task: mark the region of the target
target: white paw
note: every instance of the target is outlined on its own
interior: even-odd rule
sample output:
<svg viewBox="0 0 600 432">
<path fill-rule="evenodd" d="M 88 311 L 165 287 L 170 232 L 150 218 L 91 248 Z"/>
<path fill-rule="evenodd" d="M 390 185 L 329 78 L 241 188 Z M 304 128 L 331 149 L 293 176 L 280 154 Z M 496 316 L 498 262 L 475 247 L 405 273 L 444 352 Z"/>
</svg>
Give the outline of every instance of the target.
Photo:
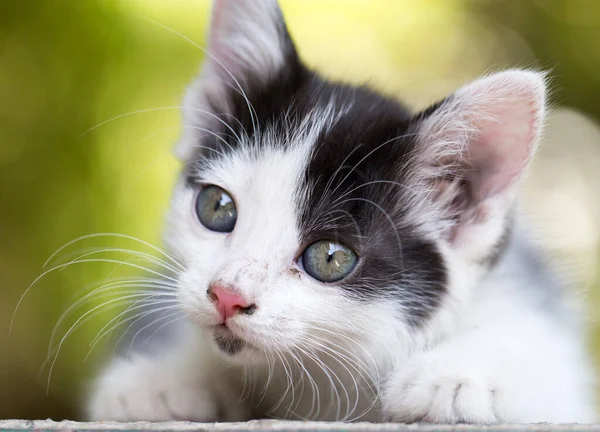
<svg viewBox="0 0 600 432">
<path fill-rule="evenodd" d="M 503 393 L 495 379 L 483 370 L 474 368 L 433 352 L 418 355 L 401 366 L 392 376 L 382 399 L 385 411 L 391 420 L 398 422 L 461 423 L 494 424 L 504 421 L 502 402 Z"/>
<path fill-rule="evenodd" d="M 207 388 L 196 377 L 184 376 L 178 368 L 169 368 L 148 358 L 138 357 L 131 360 L 118 359 L 104 373 L 96 384 L 95 390 L 89 405 L 89 419 L 96 421 L 106 420 L 119 421 L 164 421 L 175 420 L 198 421 L 218 421 L 219 414 L 217 402 Z"/>
</svg>

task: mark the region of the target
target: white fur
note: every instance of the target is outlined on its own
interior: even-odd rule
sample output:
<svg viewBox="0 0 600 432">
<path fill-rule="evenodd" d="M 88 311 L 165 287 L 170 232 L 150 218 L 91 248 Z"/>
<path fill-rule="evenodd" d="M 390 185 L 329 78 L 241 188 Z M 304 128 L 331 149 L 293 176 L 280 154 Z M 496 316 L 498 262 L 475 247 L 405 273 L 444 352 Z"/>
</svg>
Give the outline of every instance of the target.
<svg viewBox="0 0 600 432">
<path fill-rule="evenodd" d="M 135 355 L 130 358 L 115 358 L 108 366 L 97 383 L 97 389 L 89 405 L 89 417 L 99 419 L 111 419 L 115 421 L 126 421 L 134 419 L 143 419 L 149 421 L 184 420 L 215 421 L 226 419 L 230 421 L 242 421 L 249 416 L 242 405 L 237 404 L 237 381 L 241 378 L 225 368 L 221 368 L 216 360 L 216 354 L 208 344 L 198 344 L 202 341 L 184 323 L 179 332 L 180 338 L 170 350 L 151 358 L 143 355 Z M 219 375 L 218 386 L 214 379 L 215 373 Z M 207 374 L 210 369 L 213 373 Z"/>
<path fill-rule="evenodd" d="M 284 150 L 274 142 L 279 138 L 267 132 L 261 136 L 267 149 L 256 153 L 243 146 L 232 156 L 215 163 L 202 180 L 224 187 L 237 200 L 239 224 L 231 235 L 210 232 L 198 223 L 193 213 L 194 191 L 181 185 L 175 190 L 167 235 L 170 247 L 185 264 L 187 270 L 179 276 L 181 303 L 192 319 L 174 345 L 157 356 L 137 356 L 129 360 L 116 360 L 99 379 L 90 407 L 90 418 L 98 420 L 149 420 L 194 419 L 203 421 L 248 419 L 267 415 L 282 418 L 329 420 L 372 420 L 496 423 L 503 422 L 592 422 L 594 418 L 590 363 L 585 355 L 580 329 L 562 325 L 524 296 L 532 281 L 513 275 L 519 263 L 510 253 L 497 270 L 482 281 L 479 268 L 450 246 L 441 244 L 450 268 L 450 296 L 428 326 L 417 332 L 408 329 L 393 302 L 355 303 L 336 290 L 296 271 L 295 258 L 300 247 L 296 207 L 304 192 L 297 187 L 316 137 L 335 120 L 333 104 L 327 112 L 314 112 Z M 254 346 L 231 358 L 216 352 L 205 326 L 218 323 L 218 315 L 205 293 L 208 284 L 216 279 L 235 286 L 259 308 L 254 316 L 236 315 L 229 326 Z M 314 344 L 308 354 L 299 349 L 308 339 Z"/>
<path fill-rule="evenodd" d="M 246 145 L 232 156 L 215 163 L 202 181 L 223 186 L 236 200 L 238 219 L 235 232 L 230 235 L 210 232 L 199 223 L 193 213 L 194 191 L 180 184 L 174 194 L 166 239 L 170 247 L 185 264 L 187 271 L 179 275 L 181 304 L 201 326 L 219 324 L 219 316 L 205 291 L 209 283 L 216 280 L 235 286 L 249 301 L 258 304 L 257 313 L 251 316 L 237 315 L 228 321 L 229 328 L 258 349 L 249 348 L 229 361 L 231 367 L 251 368 L 259 390 L 267 382 L 269 373 L 274 375 L 259 408 L 278 417 L 289 418 L 351 419 L 369 410 L 378 391 L 379 371 L 391 358 L 391 353 L 378 359 L 372 353 L 386 350 L 388 340 L 404 339 L 405 325 L 390 333 L 385 320 L 395 313 L 394 308 L 382 302 L 365 305 L 347 300 L 337 291 L 310 278 L 298 268 L 296 257 L 301 246 L 297 226 L 297 201 L 304 192 L 297 187 L 318 134 L 332 125 L 337 115 L 331 103 L 324 111 L 313 112 L 289 139 L 293 142 L 285 151 L 278 148 L 278 137 L 264 132 L 264 150 L 255 153 Z M 165 394 L 177 392 L 178 382 L 186 386 L 191 382 L 206 383 L 210 391 L 199 390 L 198 398 L 205 398 L 225 378 L 210 366 L 224 359 L 215 360 L 209 332 L 191 327 L 192 341 L 179 342 L 173 352 L 149 360 L 143 357 L 119 361 L 110 366 L 99 382 L 90 410 L 91 418 L 145 418 L 152 406 L 161 405 L 161 410 L 154 410 L 151 419 L 167 419 L 169 411 L 162 400 Z M 298 387 L 288 390 L 288 374 L 294 382 L 302 376 L 294 365 L 294 356 L 300 360 L 316 382 L 313 387 L 306 376 L 303 399 L 298 394 Z M 214 401 L 209 399 L 207 409 L 200 409 L 192 402 L 179 407 L 183 412 L 188 408 L 195 419 L 214 420 Z M 145 410 L 131 411 L 130 399 L 148 402 Z M 240 381 L 233 398 L 240 398 L 243 392 L 242 372 L 233 370 Z M 320 346 L 334 350 L 322 355 L 312 354 Z M 255 394 L 249 398 L 248 405 L 257 404 L 261 398 Z M 373 410 L 367 418 L 378 419 L 378 414 Z M 129 383 L 141 380 L 139 389 Z M 303 346 L 311 350 L 307 355 L 301 350 Z M 339 350 L 342 361 L 333 357 Z M 328 408 L 323 401 L 334 400 Z M 152 380 L 143 379 L 144 375 L 152 375 Z M 285 403 L 277 403 L 283 395 Z"/>
<path fill-rule="evenodd" d="M 411 335 L 403 330 L 403 323 L 395 318 L 395 308 L 385 302 L 359 307 L 343 303 L 343 297 L 320 290 L 310 290 L 311 282 L 304 281 L 304 288 L 281 282 L 276 288 L 292 292 L 287 300 L 267 288 L 268 297 L 255 300 L 274 315 L 284 310 L 286 318 L 296 320 L 296 326 L 282 328 L 267 322 L 269 340 L 261 341 L 279 349 L 288 364 L 271 353 L 271 365 L 265 364 L 266 357 L 254 351 L 229 360 L 216 353 L 208 334 L 191 324 L 180 334 L 180 342 L 161 355 L 114 361 L 100 379 L 90 406 L 90 418 L 98 420 L 163 420 L 182 419 L 236 421 L 269 415 L 277 418 L 346 419 L 410 421 L 420 420 L 441 423 L 565 422 L 591 423 L 595 421 L 591 363 L 585 354 L 581 329 L 551 321 L 553 317 L 523 301 L 523 292 L 532 288 L 528 279 L 519 280 L 513 275 L 516 264 L 509 257 L 485 283 L 480 283 L 470 301 L 454 313 L 448 328 Z M 318 357 L 329 373 L 329 378 L 318 363 L 296 351 L 315 383 L 314 389 L 307 374 L 302 374 L 286 351 L 309 329 L 299 327 L 301 320 L 319 321 L 326 331 L 316 335 L 328 340 L 328 346 L 358 359 L 359 371 L 373 379 L 361 380 L 348 361 L 337 362 L 323 353 Z M 261 321 L 244 323 L 244 317 L 238 317 L 235 328 L 249 338 L 260 338 Z M 379 395 L 378 401 L 364 384 L 380 379 L 383 388 L 373 387 Z M 288 372 L 293 368 L 294 391 L 288 390 Z M 198 305 L 194 313 L 201 315 L 207 307 Z M 239 270 L 251 285 L 254 277 Z M 358 399 L 351 371 L 360 389 Z"/>
<path fill-rule="evenodd" d="M 317 138 L 345 114 L 333 99 L 325 109 L 312 112 L 301 124 L 290 125 L 287 136 L 278 136 L 268 127 L 254 137 L 261 145 L 248 146 L 246 134 L 239 137 L 243 144 L 227 157 L 217 159 L 197 176 L 228 191 L 237 203 L 238 220 L 232 234 L 210 232 L 198 222 L 193 210 L 196 191 L 180 181 L 175 190 L 169 214 L 166 242 L 186 268 L 178 275 L 180 304 L 190 315 L 173 340 L 158 353 L 113 360 L 98 379 L 87 411 L 91 420 L 243 420 L 267 416 L 296 419 L 499 423 L 504 422 L 590 422 L 594 420 L 592 368 L 584 350 L 583 333 L 566 307 L 559 312 L 548 312 L 540 302 L 551 284 L 536 276 L 526 278 L 516 242 L 492 274 L 486 274 L 481 261 L 500 237 L 506 216 L 512 207 L 521 178 L 537 146 L 544 115 L 544 83 L 541 74 L 513 71 L 486 77 L 462 89 L 421 127 L 423 171 L 415 172 L 413 191 L 422 191 L 431 178 L 460 166 L 466 158 L 485 175 L 473 180 L 479 194 L 478 215 L 461 221 L 459 237 L 447 235 L 446 202 L 432 192 L 430 198 L 409 197 L 421 234 L 436 242 L 448 265 L 448 294 L 434 315 L 421 328 L 410 328 L 397 303 L 386 298 L 370 301 L 353 301 L 334 285 L 321 284 L 303 272 L 296 260 L 302 249 L 298 212 L 307 195 L 302 179 Z M 186 99 L 186 130 L 196 131 L 183 136 L 178 152 L 185 161 L 192 155 L 202 129 L 209 130 L 219 121 L 206 102 L 232 86 L 243 92 L 244 73 L 269 73 L 281 66 L 275 1 L 220 0 L 215 7 L 219 15 L 211 35 L 211 53 L 201 78 L 193 85 Z M 239 353 L 229 357 L 219 352 L 211 339 L 211 327 L 221 321 L 205 290 L 215 280 L 232 286 L 257 307 L 254 315 L 237 314 L 227 322 L 232 331 L 250 344 Z M 445 192 L 456 193 L 455 184 Z"/>
<path fill-rule="evenodd" d="M 441 423 L 521 423 L 544 422 L 569 423 L 573 422 L 590 423 L 595 421 L 594 393 L 591 362 L 586 356 L 580 328 L 566 328 L 552 319 L 544 310 L 537 310 L 522 302 L 522 292 L 530 290 L 529 281 L 517 279 L 511 274 L 516 263 L 509 260 L 485 283 L 480 285 L 457 327 L 445 339 L 410 357 L 399 359 L 382 398 L 386 411 L 394 421 L 421 419 L 426 422 Z"/>
</svg>

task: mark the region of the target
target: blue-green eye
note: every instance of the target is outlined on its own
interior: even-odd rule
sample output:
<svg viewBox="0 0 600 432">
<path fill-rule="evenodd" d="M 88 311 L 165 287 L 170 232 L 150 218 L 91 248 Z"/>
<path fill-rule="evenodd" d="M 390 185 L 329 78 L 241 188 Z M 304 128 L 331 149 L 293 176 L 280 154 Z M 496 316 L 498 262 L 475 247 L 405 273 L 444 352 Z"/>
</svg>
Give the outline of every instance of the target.
<svg viewBox="0 0 600 432">
<path fill-rule="evenodd" d="M 309 275 L 318 280 L 324 282 L 335 282 L 347 276 L 355 268 L 358 258 L 354 251 L 341 244 L 326 240 L 322 240 L 314 243 L 307 247 L 302 255 L 302 263 L 305 270 Z"/>
<path fill-rule="evenodd" d="M 230 195 L 224 190 L 218 186 L 210 185 L 204 187 L 198 195 L 196 202 L 196 213 L 201 223 L 210 230 L 218 232 L 231 232 L 234 228 L 237 218 L 237 212 L 235 203 Z"/>
</svg>

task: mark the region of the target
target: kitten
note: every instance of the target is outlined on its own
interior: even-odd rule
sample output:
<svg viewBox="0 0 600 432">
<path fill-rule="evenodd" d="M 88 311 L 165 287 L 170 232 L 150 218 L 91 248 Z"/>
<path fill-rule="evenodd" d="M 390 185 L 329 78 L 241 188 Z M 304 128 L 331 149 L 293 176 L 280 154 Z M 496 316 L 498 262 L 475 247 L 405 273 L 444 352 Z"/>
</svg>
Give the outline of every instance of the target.
<svg viewBox="0 0 600 432">
<path fill-rule="evenodd" d="M 536 150 L 544 122 L 546 86 L 544 74 L 514 69 L 481 78 L 421 113 L 412 116 L 401 104 L 368 88 L 328 82 L 300 61 L 275 0 L 218 0 L 214 3 L 208 54 L 201 73 L 185 95 L 184 132 L 176 151 L 185 167 L 173 194 L 165 242 L 182 266 L 176 277 L 180 307 L 187 315 L 160 345 L 127 358 L 115 358 L 98 379 L 89 406 L 89 420 L 154 420 L 238 421 L 268 417 L 297 419 L 459 423 L 542 422 L 590 422 L 594 421 L 593 376 L 576 313 L 570 311 L 565 295 L 518 227 L 515 208 L 520 183 Z"/>
</svg>

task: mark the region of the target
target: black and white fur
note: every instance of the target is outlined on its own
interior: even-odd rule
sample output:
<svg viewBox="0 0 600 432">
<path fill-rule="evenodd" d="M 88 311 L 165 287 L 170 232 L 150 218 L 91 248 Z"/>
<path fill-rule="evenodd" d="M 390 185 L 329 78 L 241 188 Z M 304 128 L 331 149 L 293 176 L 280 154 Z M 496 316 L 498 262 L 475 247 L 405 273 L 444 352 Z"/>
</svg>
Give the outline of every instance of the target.
<svg viewBox="0 0 600 432">
<path fill-rule="evenodd" d="M 423 113 L 412 115 L 399 103 L 368 88 L 329 82 L 302 64 L 294 48 L 275 0 L 217 0 L 214 6 L 208 54 L 201 73 L 185 95 L 184 133 L 176 151 L 185 166 L 173 195 L 165 241 L 182 266 L 177 275 L 179 305 L 188 315 L 165 343 L 149 353 L 114 359 L 100 376 L 89 404 L 90 420 L 165 420 L 232 421 L 266 417 L 324 420 L 350 420 L 457 423 L 544 422 L 590 422 L 594 421 L 593 378 L 580 326 L 565 297 L 519 229 L 515 204 L 521 180 L 534 154 L 542 132 L 546 101 L 545 75 L 531 71 L 511 70 L 490 75 L 467 85 Z M 336 238 L 356 250 L 360 261 L 352 274 L 339 282 L 325 285 L 305 273 L 296 259 L 307 244 L 323 238 Z M 229 191 L 237 202 L 238 221 L 232 234 L 210 232 L 196 220 L 193 202 L 200 184 L 215 184 Z M 208 284 L 216 280 L 232 286 L 258 306 L 252 315 L 239 314 L 230 320 L 230 343 L 218 343 L 218 314 L 206 293 Z"/>
</svg>

